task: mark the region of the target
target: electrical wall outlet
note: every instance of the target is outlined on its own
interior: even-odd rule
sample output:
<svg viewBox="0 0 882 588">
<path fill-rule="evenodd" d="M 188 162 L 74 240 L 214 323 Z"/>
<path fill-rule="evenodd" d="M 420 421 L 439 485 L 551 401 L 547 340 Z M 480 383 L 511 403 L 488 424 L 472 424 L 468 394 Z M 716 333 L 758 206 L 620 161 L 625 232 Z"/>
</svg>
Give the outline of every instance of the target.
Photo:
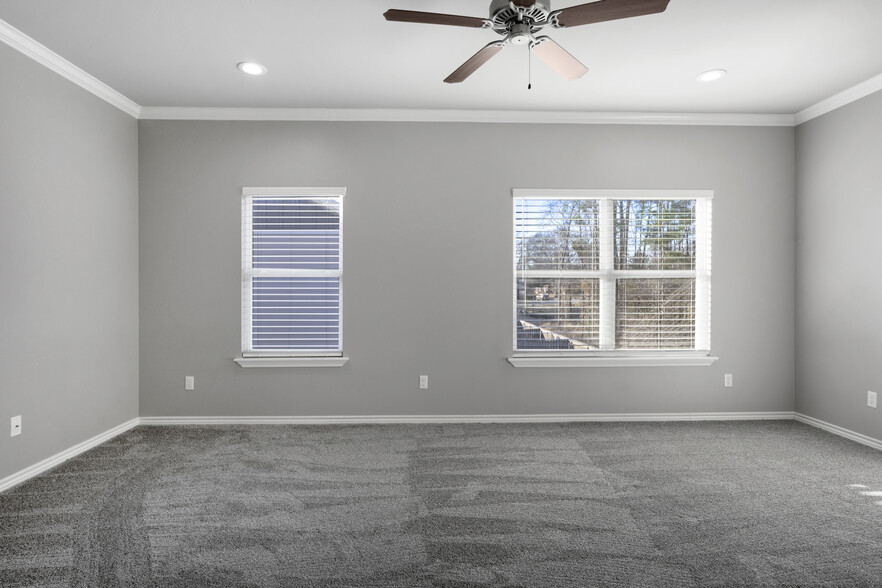
<svg viewBox="0 0 882 588">
<path fill-rule="evenodd" d="M 186 376 L 185 379 L 185 390 L 191 391 L 190 390 L 195 390 L 195 377 L 193 376 Z"/>
<path fill-rule="evenodd" d="M 867 406 L 873 408 L 877 408 L 877 393 L 872 391 L 867 391 Z"/>
<path fill-rule="evenodd" d="M 728 374 L 724 374 L 724 386 L 727 387 L 733 387 L 733 375 L 730 373 L 726 373 Z"/>
<path fill-rule="evenodd" d="M 422 389 L 428 389 L 428 376 L 426 375 L 420 375 L 419 378 L 419 388 Z"/>
<path fill-rule="evenodd" d="M 20 435 L 22 431 L 22 419 L 21 415 L 11 417 L 11 425 L 10 436 L 12 437 Z"/>
</svg>

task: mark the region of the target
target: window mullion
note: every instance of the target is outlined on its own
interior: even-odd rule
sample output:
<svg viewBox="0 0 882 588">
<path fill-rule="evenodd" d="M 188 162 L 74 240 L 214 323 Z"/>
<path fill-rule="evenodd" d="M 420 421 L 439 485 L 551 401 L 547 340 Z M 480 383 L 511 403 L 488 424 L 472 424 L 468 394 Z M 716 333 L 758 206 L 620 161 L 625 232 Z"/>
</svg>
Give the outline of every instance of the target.
<svg viewBox="0 0 882 588">
<path fill-rule="evenodd" d="M 600 271 L 599 296 L 599 313 L 600 317 L 599 334 L 599 344 L 601 350 L 615 349 L 615 317 L 616 283 L 614 273 L 614 201 L 610 199 L 600 199 L 600 234 L 600 255 L 599 259 Z"/>
<path fill-rule="evenodd" d="M 695 348 L 699 350 L 710 350 L 710 253 L 711 243 L 710 210 L 712 204 L 710 200 L 697 200 L 696 205 L 696 241 L 697 245 L 695 265 L 696 271 L 695 297 Z"/>
</svg>

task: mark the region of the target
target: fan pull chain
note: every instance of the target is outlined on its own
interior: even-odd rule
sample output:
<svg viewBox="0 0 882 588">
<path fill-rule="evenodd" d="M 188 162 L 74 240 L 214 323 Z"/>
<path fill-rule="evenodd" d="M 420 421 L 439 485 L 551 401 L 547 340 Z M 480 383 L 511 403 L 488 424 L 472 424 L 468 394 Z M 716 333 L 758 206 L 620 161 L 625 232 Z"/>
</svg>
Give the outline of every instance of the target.
<svg viewBox="0 0 882 588">
<path fill-rule="evenodd" d="M 531 53 L 532 53 L 529 47 L 527 48 L 528 62 L 528 90 L 531 90 Z"/>
</svg>

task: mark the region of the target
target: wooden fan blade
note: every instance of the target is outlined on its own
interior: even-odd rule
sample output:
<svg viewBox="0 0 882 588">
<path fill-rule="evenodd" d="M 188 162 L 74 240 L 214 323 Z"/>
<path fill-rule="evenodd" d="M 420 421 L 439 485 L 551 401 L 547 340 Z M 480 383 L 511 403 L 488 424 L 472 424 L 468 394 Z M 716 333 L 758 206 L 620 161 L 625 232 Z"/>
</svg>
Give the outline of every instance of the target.
<svg viewBox="0 0 882 588">
<path fill-rule="evenodd" d="M 444 81 L 446 83 L 460 83 L 466 79 L 480 67 L 505 47 L 505 41 L 494 41 L 485 46 L 447 77 Z"/>
<path fill-rule="evenodd" d="M 571 27 L 633 17 L 663 12 L 671 0 L 599 0 L 591 3 L 564 8 L 557 13 L 557 22 L 559 27 Z"/>
<path fill-rule="evenodd" d="M 531 45 L 531 49 L 537 56 L 562 77 L 567 80 L 574 80 L 582 77 L 589 70 L 584 65 L 549 37 L 545 36 L 540 36 Z"/>
<path fill-rule="evenodd" d="M 486 19 L 475 17 L 424 12 L 406 10 L 390 9 L 383 14 L 387 21 L 391 21 L 419 23 L 445 25 L 478 28 L 484 28 L 487 22 Z"/>
</svg>

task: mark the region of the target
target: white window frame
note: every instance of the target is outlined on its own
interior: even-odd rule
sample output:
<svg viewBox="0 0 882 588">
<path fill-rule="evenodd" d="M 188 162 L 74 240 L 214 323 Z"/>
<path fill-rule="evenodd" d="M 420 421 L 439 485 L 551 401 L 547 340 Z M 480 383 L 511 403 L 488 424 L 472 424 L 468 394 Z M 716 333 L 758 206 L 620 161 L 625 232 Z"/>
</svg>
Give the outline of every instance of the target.
<svg viewBox="0 0 882 588">
<path fill-rule="evenodd" d="M 346 187 L 314 187 L 308 188 L 294 187 L 242 187 L 242 218 L 241 345 L 242 355 L 233 360 L 242 367 L 341 367 L 348 361 L 343 352 L 343 308 L 342 303 L 343 277 L 343 222 L 342 205 L 346 191 Z M 337 277 L 340 281 L 340 304 L 338 340 L 340 344 L 340 350 L 320 351 L 256 351 L 250 349 L 252 332 L 251 316 L 252 310 L 250 302 L 251 298 L 252 278 L 256 276 L 293 276 L 316 277 Z M 341 207 L 340 226 L 340 263 L 338 270 L 278 270 L 256 269 L 252 268 L 252 205 L 254 197 L 339 198 Z"/>
<path fill-rule="evenodd" d="M 513 268 L 512 279 L 512 323 L 513 355 L 507 359 L 514 367 L 580 367 L 707 366 L 718 360 L 710 352 L 711 284 L 712 190 L 606 190 L 584 189 L 512 189 Z M 517 348 L 517 281 L 519 274 L 517 264 L 517 201 L 522 198 L 585 200 L 596 200 L 600 202 L 600 254 L 598 270 L 559 271 L 559 277 L 586 277 L 599 279 L 600 309 L 600 350 L 521 350 Z M 657 200 L 696 200 L 696 239 L 697 245 L 695 270 L 614 270 L 613 245 L 614 201 L 630 199 Z M 662 278 L 695 278 L 696 316 L 695 320 L 696 350 L 615 350 L 615 333 L 616 280 L 626 278 Z M 541 270 L 542 277 L 547 277 L 549 272 Z M 530 271 L 519 273 L 529 277 Z"/>
</svg>

